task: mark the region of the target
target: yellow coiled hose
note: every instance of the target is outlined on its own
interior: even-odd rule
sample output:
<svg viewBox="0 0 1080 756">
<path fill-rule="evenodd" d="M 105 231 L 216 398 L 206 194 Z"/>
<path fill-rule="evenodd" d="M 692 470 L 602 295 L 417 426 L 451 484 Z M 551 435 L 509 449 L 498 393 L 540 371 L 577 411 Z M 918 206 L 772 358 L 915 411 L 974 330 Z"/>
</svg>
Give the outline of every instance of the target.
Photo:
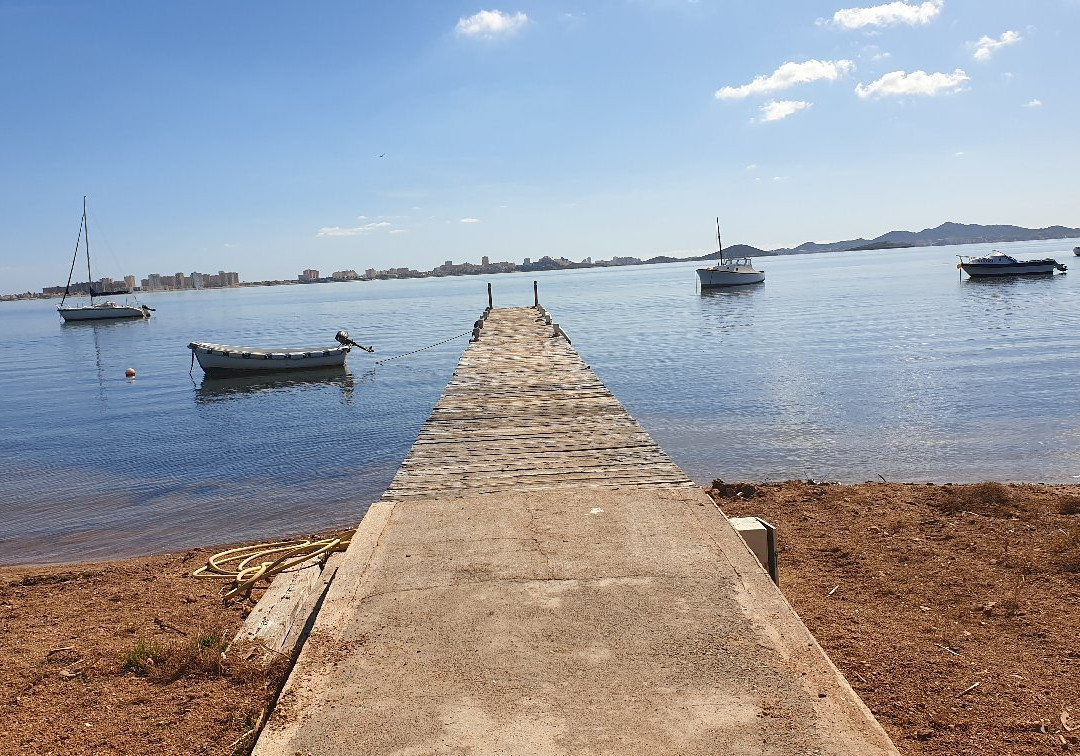
<svg viewBox="0 0 1080 756">
<path fill-rule="evenodd" d="M 345 550 L 348 546 L 352 535 L 351 531 L 335 537 L 315 540 L 298 540 L 256 544 L 226 550 L 213 555 L 207 560 L 207 564 L 193 572 L 194 577 L 230 580 L 232 584 L 222 589 L 222 600 L 227 602 L 241 595 L 246 598 L 256 583 L 263 578 L 271 579 L 274 575 L 317 559 L 324 562 L 332 553 Z"/>
</svg>

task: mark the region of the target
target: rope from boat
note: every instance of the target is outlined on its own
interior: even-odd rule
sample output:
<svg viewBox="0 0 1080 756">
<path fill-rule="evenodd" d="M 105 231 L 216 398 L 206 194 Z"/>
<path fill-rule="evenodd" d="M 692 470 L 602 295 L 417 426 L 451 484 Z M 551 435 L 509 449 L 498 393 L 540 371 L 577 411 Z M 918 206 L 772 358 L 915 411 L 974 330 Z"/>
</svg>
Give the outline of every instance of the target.
<svg viewBox="0 0 1080 756">
<path fill-rule="evenodd" d="M 308 539 L 257 544 L 225 550 L 210 557 L 205 565 L 192 572 L 194 577 L 229 580 L 230 584 L 222 588 L 222 600 L 226 603 L 237 597 L 246 598 L 259 580 L 265 579 L 270 580 L 274 575 L 297 567 L 317 558 L 324 563 L 331 553 L 345 550 L 349 544 L 353 532 L 349 531 L 337 536 L 314 540 Z"/>
<path fill-rule="evenodd" d="M 437 347 L 468 335 L 472 335 L 472 330 L 470 330 L 436 343 L 408 352 L 387 358 L 376 360 L 374 364 L 380 365 L 390 361 L 399 359 L 430 349 Z"/>
</svg>

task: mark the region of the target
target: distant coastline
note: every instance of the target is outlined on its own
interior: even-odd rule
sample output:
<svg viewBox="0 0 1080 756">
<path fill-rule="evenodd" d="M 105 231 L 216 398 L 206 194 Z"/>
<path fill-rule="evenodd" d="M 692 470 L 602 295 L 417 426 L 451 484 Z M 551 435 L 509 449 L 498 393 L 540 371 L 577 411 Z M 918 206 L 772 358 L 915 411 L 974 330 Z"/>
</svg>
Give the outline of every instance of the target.
<svg viewBox="0 0 1080 756">
<path fill-rule="evenodd" d="M 724 249 L 724 257 L 761 257 L 808 254 L 843 251 L 861 251 L 938 246 L 1080 238 L 1080 229 L 1058 225 L 1035 229 L 1009 225 L 986 225 L 946 222 L 936 227 L 919 231 L 891 231 L 873 239 L 862 238 L 826 243 L 806 242 L 796 247 L 765 250 L 744 244 L 735 244 Z M 534 261 L 527 257 L 521 264 L 505 261 L 492 263 L 485 257 L 482 263 L 455 263 L 449 261 L 431 270 L 421 271 L 405 268 L 395 268 L 383 270 L 368 269 L 363 275 L 351 270 L 336 272 L 329 276 L 319 276 L 317 271 L 307 270 L 295 279 L 269 280 L 250 282 L 239 281 L 237 273 L 228 285 L 203 288 L 235 288 L 308 284 L 348 281 L 364 281 L 510 273 L 674 263 L 714 260 L 722 255 L 718 251 L 698 256 L 676 257 L 661 255 L 645 259 L 616 256 L 609 260 L 593 260 L 590 256 L 577 263 L 564 257 L 555 258 L 545 256 Z M 0 294 L 0 301 L 15 301 L 33 299 L 52 299 L 60 296 L 53 287 L 46 287 L 39 293 Z M 146 293 L 185 289 L 191 287 L 171 287 L 151 288 L 135 287 L 129 293 Z"/>
</svg>

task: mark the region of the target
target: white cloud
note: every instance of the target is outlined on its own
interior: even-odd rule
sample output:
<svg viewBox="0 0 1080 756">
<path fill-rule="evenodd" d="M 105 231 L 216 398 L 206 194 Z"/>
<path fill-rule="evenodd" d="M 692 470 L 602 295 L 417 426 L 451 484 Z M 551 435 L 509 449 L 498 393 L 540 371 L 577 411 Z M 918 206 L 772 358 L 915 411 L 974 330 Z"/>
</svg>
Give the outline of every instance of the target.
<svg viewBox="0 0 1080 756">
<path fill-rule="evenodd" d="M 1024 107 L 1031 108 L 1037 108 L 1042 106 L 1042 102 L 1038 99 L 1033 99 L 1026 103 Z"/>
<path fill-rule="evenodd" d="M 745 170 L 750 171 L 754 171 L 758 168 L 757 164 L 751 163 L 746 166 Z"/>
<path fill-rule="evenodd" d="M 782 100 L 779 101 L 773 100 L 760 107 L 761 116 L 759 120 L 763 122 L 779 121 L 801 110 L 811 107 L 812 103 L 804 101 Z"/>
<path fill-rule="evenodd" d="M 387 221 L 378 221 L 354 227 L 324 227 L 319 230 L 316 235 L 318 237 L 339 237 L 360 236 L 388 229 L 393 225 Z"/>
<path fill-rule="evenodd" d="M 843 9 L 836 12 L 831 23 L 848 29 L 857 29 L 869 26 L 881 27 L 904 23 L 914 26 L 928 23 L 940 13 L 944 4 L 944 0 L 929 0 L 919 5 L 913 5 L 900 1 L 869 7 Z"/>
<path fill-rule="evenodd" d="M 785 62 L 770 75 L 756 77 L 751 83 L 737 87 L 726 86 L 714 92 L 716 99 L 740 99 L 752 95 L 769 93 L 786 89 L 796 85 L 824 79 L 832 81 L 854 70 L 854 64 L 851 60 L 821 61 L 814 59 L 800 63 Z"/>
<path fill-rule="evenodd" d="M 935 96 L 941 94 L 950 94 L 960 91 L 970 77 L 961 69 L 957 69 L 951 74 L 937 72 L 930 74 L 920 70 L 908 74 L 902 70 L 889 73 L 866 86 L 860 83 L 856 87 L 856 94 L 861 98 L 913 95 Z"/>
<path fill-rule="evenodd" d="M 462 36 L 471 37 L 493 38 L 500 35 L 513 35 L 528 23 L 528 18 L 525 13 L 519 12 L 512 15 L 496 10 L 490 11 L 482 10 L 472 16 L 459 19 L 455 29 L 456 33 Z"/>
<path fill-rule="evenodd" d="M 988 60 L 1001 48 L 1005 46 L 1017 43 L 1022 39 L 1019 33 L 1010 30 L 1004 32 L 999 39 L 996 40 L 986 36 L 981 37 L 974 45 L 974 52 L 973 56 L 975 60 L 983 61 Z"/>
<path fill-rule="evenodd" d="M 470 218 L 463 218 L 459 221 L 462 223 L 469 224 L 479 223 L 480 219 L 468 217 Z"/>
<path fill-rule="evenodd" d="M 960 158 L 964 157 L 965 153 L 964 151 L 957 151 L 952 154 L 956 158 Z"/>
</svg>

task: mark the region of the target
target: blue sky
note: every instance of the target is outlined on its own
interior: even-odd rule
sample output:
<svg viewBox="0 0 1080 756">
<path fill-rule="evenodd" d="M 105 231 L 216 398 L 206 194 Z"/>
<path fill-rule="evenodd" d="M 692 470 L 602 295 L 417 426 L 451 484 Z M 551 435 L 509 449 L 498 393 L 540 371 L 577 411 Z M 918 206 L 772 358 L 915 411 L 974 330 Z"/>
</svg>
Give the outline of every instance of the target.
<svg viewBox="0 0 1080 756">
<path fill-rule="evenodd" d="M 427 269 L 446 261 L 555 256 L 684 255 L 713 249 L 714 217 L 720 216 L 725 242 L 771 248 L 931 227 L 944 221 L 1078 226 L 1080 0 L 939 0 L 877 3 L 737 0 L 616 0 L 473 3 L 459 2 L 79 2 L 0 0 L 0 171 L 0 292 L 36 290 L 65 280 L 84 194 L 89 195 L 95 275 L 237 270 L 243 279 L 292 278 L 308 266 L 324 271 L 404 266 Z"/>
</svg>

